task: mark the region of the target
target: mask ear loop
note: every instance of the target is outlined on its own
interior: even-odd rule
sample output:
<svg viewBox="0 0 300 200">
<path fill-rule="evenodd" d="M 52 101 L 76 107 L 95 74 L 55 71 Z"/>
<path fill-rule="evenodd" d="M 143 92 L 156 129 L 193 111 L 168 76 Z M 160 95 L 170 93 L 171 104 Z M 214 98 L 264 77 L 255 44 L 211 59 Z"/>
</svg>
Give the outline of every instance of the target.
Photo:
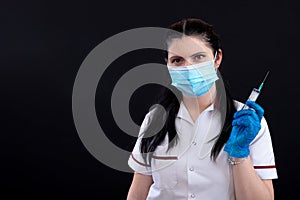
<svg viewBox="0 0 300 200">
<path fill-rule="evenodd" d="M 217 55 L 218 51 L 216 51 L 215 54 L 213 61 L 215 62 Z M 215 72 L 217 73 L 217 68 L 215 68 Z"/>
<path fill-rule="evenodd" d="M 216 51 L 215 54 L 213 61 L 217 60 L 216 59 L 216 58 L 218 51 Z"/>
</svg>

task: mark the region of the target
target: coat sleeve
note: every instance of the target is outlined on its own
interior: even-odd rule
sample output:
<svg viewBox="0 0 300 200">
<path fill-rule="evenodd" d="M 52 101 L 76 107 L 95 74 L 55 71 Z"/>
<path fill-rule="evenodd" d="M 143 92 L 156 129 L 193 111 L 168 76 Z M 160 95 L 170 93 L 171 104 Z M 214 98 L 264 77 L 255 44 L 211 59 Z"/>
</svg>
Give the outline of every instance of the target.
<svg viewBox="0 0 300 200">
<path fill-rule="evenodd" d="M 148 126 L 150 119 L 151 112 L 149 112 L 145 117 L 142 123 L 140 128 L 138 137 L 132 152 L 128 160 L 128 164 L 130 168 L 136 172 L 146 175 L 152 175 L 151 169 L 151 165 L 145 161 L 140 150 L 141 141 L 145 128 Z"/>
<path fill-rule="evenodd" d="M 254 168 L 261 179 L 277 179 L 278 177 L 275 162 L 275 158 L 273 150 L 272 142 L 270 133 L 268 125 L 266 119 L 263 117 L 261 121 L 261 129 L 255 139 L 251 142 L 250 147 L 250 155 Z"/>
</svg>

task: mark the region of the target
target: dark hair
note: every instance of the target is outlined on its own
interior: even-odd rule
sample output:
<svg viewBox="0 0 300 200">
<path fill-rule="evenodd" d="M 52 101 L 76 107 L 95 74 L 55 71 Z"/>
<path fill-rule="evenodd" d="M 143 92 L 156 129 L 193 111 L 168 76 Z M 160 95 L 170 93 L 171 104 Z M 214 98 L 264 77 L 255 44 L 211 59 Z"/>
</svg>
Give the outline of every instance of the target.
<svg viewBox="0 0 300 200">
<path fill-rule="evenodd" d="M 148 125 L 144 130 L 141 142 L 140 150 L 144 158 L 145 162 L 150 164 L 151 159 L 151 155 L 159 144 L 164 140 L 168 133 L 169 142 L 168 149 L 176 145 L 177 139 L 177 133 L 175 127 L 175 120 L 180 106 L 180 102 L 182 99 L 182 95 L 179 90 L 171 85 L 169 89 L 164 87 L 158 97 L 157 104 L 163 106 L 165 110 L 155 106 Z M 217 52 L 220 48 L 220 37 L 213 31 L 213 26 L 199 19 L 194 19 L 188 18 L 175 23 L 168 27 L 169 29 L 174 30 L 168 33 L 166 39 L 166 46 L 173 39 L 182 37 L 182 35 L 193 36 L 199 36 L 202 41 L 206 42 L 209 47 L 213 50 L 213 53 Z M 222 118 L 225 119 L 222 130 L 220 130 L 220 134 L 212 140 L 216 139 L 211 152 L 211 157 L 214 161 L 228 139 L 232 128 L 231 122 L 232 122 L 234 112 L 236 111 L 233 100 L 228 90 L 228 87 L 225 81 L 225 94 L 217 92 L 217 97 L 219 104 L 224 102 L 224 106 L 217 106 L 221 109 Z M 216 81 L 216 90 L 220 91 L 222 86 L 220 80 Z M 218 76 L 220 76 L 219 71 L 218 72 Z M 159 131 L 159 127 L 162 127 Z"/>
</svg>

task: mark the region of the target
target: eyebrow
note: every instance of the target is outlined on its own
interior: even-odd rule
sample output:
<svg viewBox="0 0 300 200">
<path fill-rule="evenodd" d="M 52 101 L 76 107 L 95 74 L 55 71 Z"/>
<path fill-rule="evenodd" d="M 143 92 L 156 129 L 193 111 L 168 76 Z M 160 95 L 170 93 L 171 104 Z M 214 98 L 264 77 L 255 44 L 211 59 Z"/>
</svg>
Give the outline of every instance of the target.
<svg viewBox="0 0 300 200">
<path fill-rule="evenodd" d="M 206 54 L 208 52 L 198 52 L 192 55 L 191 56 L 191 57 L 201 54 Z"/>
</svg>

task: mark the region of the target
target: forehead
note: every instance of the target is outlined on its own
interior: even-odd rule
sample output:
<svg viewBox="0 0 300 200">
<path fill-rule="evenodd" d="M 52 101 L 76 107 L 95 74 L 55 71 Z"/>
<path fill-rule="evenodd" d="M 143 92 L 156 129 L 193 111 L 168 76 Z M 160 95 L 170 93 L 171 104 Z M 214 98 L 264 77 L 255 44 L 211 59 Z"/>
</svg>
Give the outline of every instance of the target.
<svg viewBox="0 0 300 200">
<path fill-rule="evenodd" d="M 212 52 L 211 48 L 208 47 L 207 43 L 202 40 L 198 37 L 194 36 L 184 36 L 180 38 L 176 38 L 172 39 L 170 43 L 169 42 L 168 53 L 170 56 L 175 55 L 184 57 L 192 55 L 199 52 L 205 52 L 209 53 Z"/>
</svg>

